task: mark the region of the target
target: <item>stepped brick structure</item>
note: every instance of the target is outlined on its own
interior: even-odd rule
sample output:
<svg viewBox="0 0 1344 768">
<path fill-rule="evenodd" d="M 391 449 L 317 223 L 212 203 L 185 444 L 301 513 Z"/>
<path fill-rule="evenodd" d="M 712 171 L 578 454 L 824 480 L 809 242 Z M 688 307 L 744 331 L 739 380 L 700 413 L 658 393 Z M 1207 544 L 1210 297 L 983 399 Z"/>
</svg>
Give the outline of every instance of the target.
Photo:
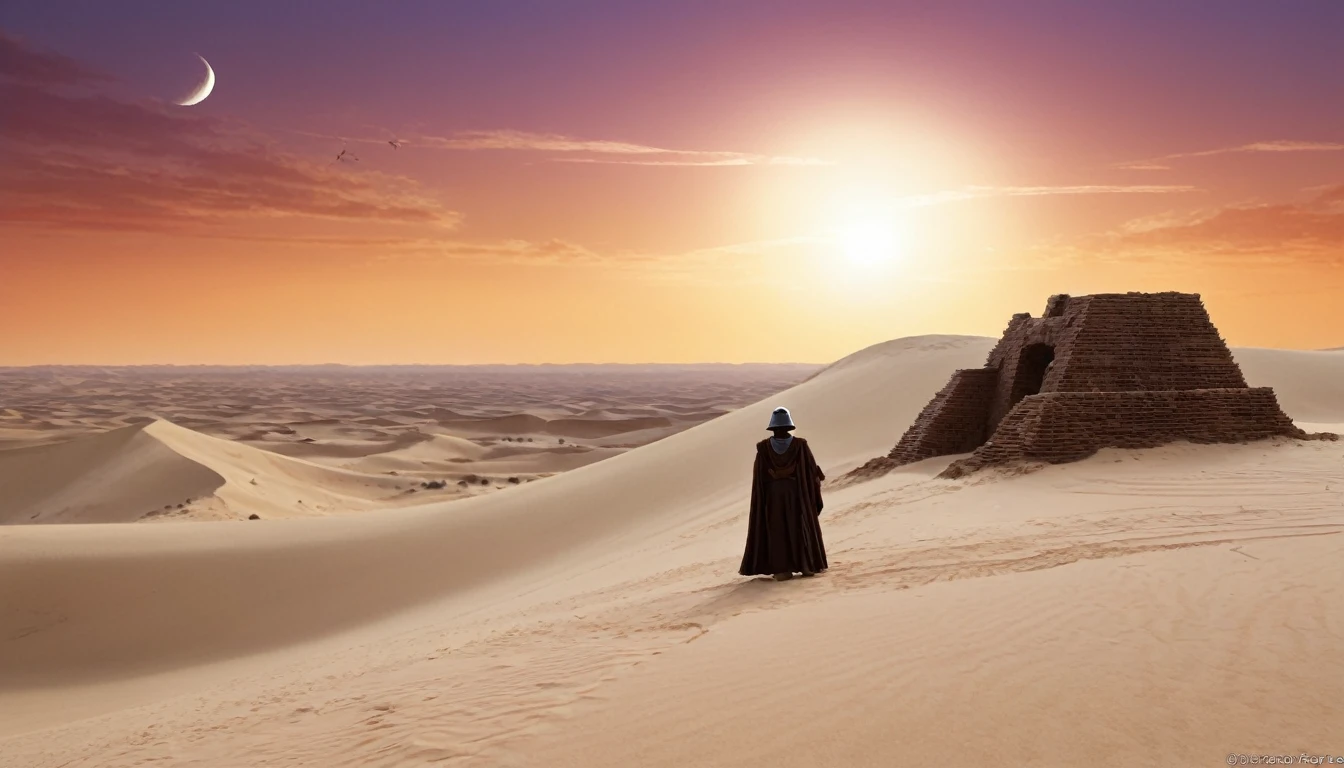
<svg viewBox="0 0 1344 768">
<path fill-rule="evenodd" d="M 1043 317 L 1015 314 L 983 368 L 956 371 L 947 385 L 934 396 L 890 453 L 854 471 L 855 476 L 871 475 L 934 456 L 974 452 L 945 469 L 941 477 L 956 477 L 985 466 L 1027 460 L 1057 463 L 1083 459 L 1103 447 L 1144 448 L 1179 440 L 1203 443 L 1238 442 L 1276 436 L 1308 438 L 1280 408 L 1271 388 L 1250 388 L 1196 294 L 1162 293 L 1049 297 Z"/>
</svg>

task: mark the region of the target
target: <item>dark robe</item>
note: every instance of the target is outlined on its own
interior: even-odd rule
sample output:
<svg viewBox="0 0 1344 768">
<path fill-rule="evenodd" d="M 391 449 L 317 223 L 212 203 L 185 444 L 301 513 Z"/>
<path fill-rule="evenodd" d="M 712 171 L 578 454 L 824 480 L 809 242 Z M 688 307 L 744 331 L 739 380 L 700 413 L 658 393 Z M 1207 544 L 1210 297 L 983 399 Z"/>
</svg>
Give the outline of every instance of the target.
<svg viewBox="0 0 1344 768">
<path fill-rule="evenodd" d="M 745 576 L 805 572 L 818 573 L 828 568 L 819 519 L 822 509 L 821 482 L 825 479 L 805 439 L 795 436 L 783 455 L 776 453 L 767 438 L 756 445 L 751 502 L 745 553 L 739 572 Z"/>
</svg>

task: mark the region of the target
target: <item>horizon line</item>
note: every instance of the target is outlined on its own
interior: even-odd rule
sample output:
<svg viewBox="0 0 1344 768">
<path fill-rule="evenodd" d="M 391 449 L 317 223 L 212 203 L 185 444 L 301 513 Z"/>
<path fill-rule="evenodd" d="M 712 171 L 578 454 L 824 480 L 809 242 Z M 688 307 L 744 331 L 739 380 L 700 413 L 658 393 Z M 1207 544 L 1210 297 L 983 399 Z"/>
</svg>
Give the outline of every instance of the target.
<svg viewBox="0 0 1344 768">
<path fill-rule="evenodd" d="M 633 367 L 784 366 L 823 366 L 835 362 L 781 361 L 709 362 L 601 362 L 533 363 L 41 363 L 18 365 L 0 365 L 0 370 L 13 370 L 47 368 L 486 368 Z"/>
<path fill-rule="evenodd" d="M 422 363 L 343 363 L 335 362 L 313 363 L 100 363 L 84 362 L 60 363 L 0 364 L 0 371 L 9 370 L 68 368 L 223 368 L 231 369 L 258 368 L 525 368 L 598 367 L 662 367 L 823 366 L 829 365 L 870 347 L 901 340 L 935 336 L 953 336 L 992 339 L 997 337 L 978 334 L 916 334 L 873 344 L 834 359 L 825 361 L 748 361 L 736 362 L 714 361 L 684 362 L 554 362 Z M 1294 347 L 1272 347 L 1224 342 L 1230 348 L 1317 352 L 1344 352 L 1344 345 L 1305 349 Z"/>
</svg>

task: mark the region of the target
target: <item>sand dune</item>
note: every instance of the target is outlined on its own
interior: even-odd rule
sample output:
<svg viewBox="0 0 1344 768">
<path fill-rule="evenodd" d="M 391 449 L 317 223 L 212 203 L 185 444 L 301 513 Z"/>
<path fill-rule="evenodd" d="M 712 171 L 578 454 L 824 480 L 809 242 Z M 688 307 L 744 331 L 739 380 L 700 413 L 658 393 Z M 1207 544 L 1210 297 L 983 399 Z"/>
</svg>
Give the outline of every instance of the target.
<svg viewBox="0 0 1344 768">
<path fill-rule="evenodd" d="M 153 421 L 167 421 L 190 430 L 318 464 L 374 475 L 412 475 L 421 482 L 448 482 L 451 487 L 428 495 L 435 500 L 466 495 L 457 484 L 467 477 L 505 473 L 500 482 L 472 485 L 470 496 L 510 487 L 508 477 L 528 480 L 585 465 L 678 432 L 796 383 L 820 366 L 782 365 L 736 366 L 520 366 L 224 368 L 201 367 L 59 368 L 0 369 L 0 390 L 8 393 L 7 407 L 0 410 L 0 450 L 30 447 L 77 439 Z M 199 500 L 160 516 L 72 517 L 78 519 L 178 521 L 232 516 L 217 505 Z M 57 517 L 10 504 L 10 522 L 54 522 Z M 388 502 L 397 505 L 422 501 L 414 486 L 405 486 L 406 497 Z M 500 449 L 527 442 L 530 451 Z M 495 462 L 525 452 L 525 459 Z"/>
<path fill-rule="evenodd" d="M 548 422 L 545 429 L 548 434 L 588 438 L 601 438 L 643 430 L 671 427 L 673 422 L 668 418 L 659 416 L 652 417 L 630 417 L 617 420 L 609 419 L 556 419 Z"/>
<path fill-rule="evenodd" d="M 271 442 L 257 446 L 279 454 L 317 460 L 327 459 L 331 460 L 358 459 L 373 455 L 401 450 L 430 439 L 430 435 L 416 431 L 400 433 L 390 439 L 376 440 L 343 439 L 337 438 L 309 442 L 303 441 Z"/>
<path fill-rule="evenodd" d="M 109 432 L 72 441 L 0 452 L 0 524 L 41 522 L 68 523 L 118 522 L 134 520 L 171 510 L 194 498 L 208 497 L 226 482 L 222 475 L 172 449 L 141 425 L 124 427 Z"/>
<path fill-rule="evenodd" d="M 531 414 L 511 414 L 506 416 L 454 421 L 439 421 L 442 425 L 457 433 L 485 435 L 520 435 L 543 433 L 548 422 L 544 418 Z"/>
<path fill-rule="evenodd" d="M 531 477 L 546 476 L 568 471 L 593 464 L 624 453 L 623 449 L 582 447 L 568 450 L 554 448 L 481 460 L 472 465 L 473 472 L 499 476 L 518 476 Z"/>
<path fill-rule="evenodd" d="M 473 462 L 478 461 L 488 455 L 491 451 L 490 447 L 466 439 L 450 435 L 425 435 L 423 439 L 418 439 L 388 451 L 382 451 L 362 457 L 357 461 L 345 464 L 350 468 L 359 469 L 364 465 L 374 461 L 393 462 L 400 461 L 410 463 L 431 460 L 437 462 L 450 462 L 454 461 Z M 372 471 L 382 471 L 376 468 Z"/>
<path fill-rule="evenodd" d="M 547 419 L 531 414 L 511 414 L 506 416 L 488 418 L 457 420 L 440 420 L 441 425 L 459 434 L 482 435 L 550 435 L 579 438 L 602 438 L 629 432 L 673 426 L 672 420 L 664 416 L 643 416 L 612 418 L 612 414 L 601 414 L 596 417 Z M 706 420 L 719 414 L 703 414 L 699 420 Z"/>
<path fill-rule="evenodd" d="M 396 472 L 403 475 L 443 478 L 454 481 L 465 475 L 487 475 L 504 473 L 536 475 L 556 473 L 616 455 L 621 452 L 544 443 L 514 443 L 484 444 L 451 435 L 436 435 L 405 448 L 371 455 L 340 464 L 351 470 L 368 473 Z"/>
<path fill-rule="evenodd" d="M 780 765 L 896 765 L 955 756 L 1033 765 L 1110 763 L 1215 764 L 1230 751 L 1328 750 L 1344 708 L 1344 567 L 1335 556 L 1344 521 L 1341 443 L 1277 440 L 1239 446 L 1172 445 L 1148 451 L 1103 451 L 1087 461 L 1022 475 L 992 471 L 956 480 L 935 479 L 947 456 L 829 494 L 824 517 L 833 570 L 819 579 L 776 584 L 737 578 L 751 450 L 773 405 L 788 405 L 832 477 L 889 448 L 954 368 L 980 366 L 992 339 L 939 336 L 897 340 L 852 355 L 789 391 L 637 449 L 504 493 L 367 515 L 230 524 L 21 526 L 0 529 L 0 708 L 7 712 L 0 750 L 18 765 L 124 766 L 144 763 L 230 765 L 735 765 L 761 760 Z M 1317 423 L 1344 423 L 1344 399 L 1333 395 L 1338 354 L 1235 350 L 1253 383 L 1274 385 L 1288 414 Z M 175 452 L 196 462 L 215 447 L 172 425 L 153 425 Z M 272 470 L 311 484 L 326 483 L 331 468 L 304 463 Z M 215 468 L 230 489 L 240 475 Z"/>
<path fill-rule="evenodd" d="M 27 613 L 64 615 L 60 625 L 9 644 L 0 660 L 0 680 L 31 683 L 52 677 L 72 681 L 166 668 L 254 651 L 321 634 L 503 577 L 525 574 L 550 558 L 579 548 L 600 548 L 602 541 L 639 524 L 665 525 L 702 512 L 706 504 L 739 497 L 753 442 L 773 403 L 767 400 L 643 448 L 499 495 L 373 516 L 325 521 L 321 526 L 285 520 L 267 526 L 191 523 L 141 530 L 92 526 L 49 531 L 36 526 L 8 531 L 15 555 L 0 562 L 0 577 L 26 572 L 26 581 L 45 585 L 42 593 L 16 590 L 13 578 L 0 578 L 6 623 Z M 842 366 L 787 393 L 826 467 L 856 465 L 890 444 L 950 370 L 983 358 L 984 339 L 966 338 L 961 343 L 925 352 L 917 343 L 874 348 L 862 364 Z M 126 567 L 173 586 L 148 599 L 128 580 L 68 579 L 71 573 Z M 183 621 L 179 609 L 200 589 L 216 592 L 222 584 L 249 599 L 195 611 L 195 621 Z M 100 646 L 77 654 L 83 636 L 88 632 L 104 633 Z M 70 561 L 29 557 L 58 546 Z M 26 626 L 4 626 L 3 636 L 24 631 Z M 133 564 L 112 554 L 135 552 Z M 245 572 L 233 567 L 239 557 L 249 562 Z M 921 393 L 893 400 L 892 391 Z M 542 506 L 553 514 L 534 514 Z"/>
<path fill-rule="evenodd" d="M 0 451 L 0 523 L 68 522 L 101 523 L 170 519 L 188 516 L 194 519 L 243 519 L 254 513 L 269 518 L 364 510 L 410 486 L 394 478 L 371 477 L 322 466 L 197 433 L 163 420 L 48 445 Z"/>
<path fill-rule="evenodd" d="M 1273 386 L 1280 402 L 1295 421 L 1318 422 L 1340 422 L 1344 407 L 1344 353 L 1283 350 L 1252 348 L 1233 348 L 1233 353 L 1250 386 Z"/>
</svg>

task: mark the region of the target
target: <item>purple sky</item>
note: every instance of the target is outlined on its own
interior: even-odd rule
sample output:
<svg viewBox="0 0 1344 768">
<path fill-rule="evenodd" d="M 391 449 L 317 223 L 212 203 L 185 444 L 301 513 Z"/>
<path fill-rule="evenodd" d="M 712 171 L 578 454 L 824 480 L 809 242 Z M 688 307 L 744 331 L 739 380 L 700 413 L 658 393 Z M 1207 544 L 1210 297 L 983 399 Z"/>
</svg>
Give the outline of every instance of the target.
<svg viewBox="0 0 1344 768">
<path fill-rule="evenodd" d="M 112 280 L 174 290 L 225 268 L 256 270 L 254 283 L 333 286 L 312 300 L 312 313 L 332 312 L 320 343 L 296 332 L 264 357 L 289 361 L 313 344 L 330 360 L 352 333 L 366 340 L 354 360 L 372 359 L 415 321 L 399 303 L 352 313 L 349 290 L 385 281 L 388 293 L 437 281 L 501 301 L 520 295 L 541 311 L 561 312 L 554 284 L 592 316 L 557 325 L 551 345 L 521 342 L 483 320 L 460 333 L 494 340 L 434 352 L 444 362 L 535 360 L 554 354 L 567 359 L 825 359 L 900 333 L 939 330 L 997 333 L 1001 319 L 1056 292 L 1188 287 L 1203 290 L 1247 343 L 1296 345 L 1330 341 L 1328 329 L 1255 326 L 1256 314 L 1277 314 L 1324 286 L 1343 285 L 1344 217 L 1336 190 L 1344 181 L 1344 3 L 1338 2 L 600 2 L 47 2 L 0 4 L 0 30 L 8 41 L 0 72 L 13 114 L 0 101 L 0 184 L 0 220 L 17 244 L 0 262 L 14 276 L 0 300 L 59 302 L 80 291 L 61 275 L 87 264 L 89 293 Z M 809 301 L 827 335 L 798 357 L 773 348 L 748 329 L 760 306 L 741 299 L 740 283 L 810 284 L 835 278 L 833 232 L 856 210 L 919 199 L 937 203 L 900 224 L 904 267 L 888 286 L 927 285 L 905 302 L 882 300 L 878 277 L 853 278 L 874 292 L 861 302 L 841 287 Z M 688 304 L 738 330 L 651 348 L 639 312 Z M 73 326 L 0 361 L 85 359 L 100 347 Z M 65 61 L 111 78 L 53 85 L 32 80 L 24 65 Z M 219 76 L 212 96 L 190 109 L 173 106 L 201 76 L 195 52 L 207 57 Z M 212 357 L 205 345 L 166 347 L 149 358 Z M 160 326 L 164 320 L 147 309 L 106 333 Z M 344 144 L 359 153 L 359 164 L 330 162 Z M 1251 299 L 1269 280 L 1279 298 Z"/>
</svg>

